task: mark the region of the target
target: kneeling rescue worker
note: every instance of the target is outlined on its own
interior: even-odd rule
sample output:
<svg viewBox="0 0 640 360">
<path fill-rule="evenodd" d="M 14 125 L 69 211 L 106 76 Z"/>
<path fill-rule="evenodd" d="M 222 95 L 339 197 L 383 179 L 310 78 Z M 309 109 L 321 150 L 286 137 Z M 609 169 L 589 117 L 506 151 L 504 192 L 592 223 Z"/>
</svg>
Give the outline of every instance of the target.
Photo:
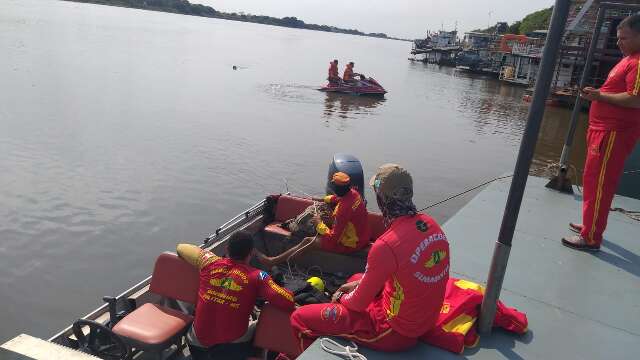
<svg viewBox="0 0 640 360">
<path fill-rule="evenodd" d="M 337 172 L 332 177 L 332 185 L 335 195 L 329 195 L 322 198 L 313 198 L 314 201 L 322 201 L 335 206 L 333 213 L 333 226 L 329 227 L 321 221 L 319 217 L 314 218 L 318 235 L 314 237 L 307 237 L 297 245 L 274 257 L 268 257 L 262 254 L 257 254 L 260 261 L 267 266 L 272 266 L 287 260 L 291 256 L 300 254 L 304 251 L 313 248 L 319 249 L 330 252 L 348 254 L 362 249 L 368 245 L 371 235 L 368 223 L 368 213 L 364 202 L 359 192 L 351 186 L 351 179 L 345 172 Z"/>
<path fill-rule="evenodd" d="M 295 308 L 291 292 L 277 285 L 267 273 L 251 267 L 249 261 L 253 254 L 253 241 L 250 233 L 241 231 L 231 235 L 227 247 L 229 258 L 219 257 L 212 253 L 190 244 L 178 244 L 177 249 L 178 256 L 199 269 L 200 281 L 194 323 L 187 336 L 190 351 L 194 360 L 209 359 L 209 355 L 218 356 L 225 359 L 244 359 L 251 354 L 252 348 L 250 344 L 256 324 L 249 324 L 250 315 L 258 298 L 264 299 L 273 305 L 285 311 L 291 311 Z"/>
<path fill-rule="evenodd" d="M 435 326 L 442 306 L 449 274 L 449 247 L 447 239 L 439 225 L 430 216 L 418 213 L 412 201 L 412 178 L 406 170 L 395 164 L 386 164 L 381 167 L 371 181 L 387 230 L 375 242 L 369 252 L 365 273 L 357 280 L 346 283 L 335 293 L 331 304 L 316 304 L 299 307 L 290 317 L 296 339 L 300 342 L 301 351 L 310 345 L 314 339 L 320 336 L 331 335 L 343 337 L 365 346 L 382 351 L 403 351 L 415 345 L 419 337 Z"/>
</svg>

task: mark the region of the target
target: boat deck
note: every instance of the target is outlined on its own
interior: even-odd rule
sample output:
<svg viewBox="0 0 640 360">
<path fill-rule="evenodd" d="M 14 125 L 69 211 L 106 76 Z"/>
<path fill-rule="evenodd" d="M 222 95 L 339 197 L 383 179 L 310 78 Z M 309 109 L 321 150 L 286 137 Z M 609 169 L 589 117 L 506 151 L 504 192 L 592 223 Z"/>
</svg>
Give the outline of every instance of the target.
<svg viewBox="0 0 640 360">
<path fill-rule="evenodd" d="M 461 356 L 422 344 L 410 351 L 396 354 L 382 353 L 361 349 L 361 353 L 370 360 L 383 359 L 541 359 L 626 359 L 637 358 L 637 345 L 640 341 L 640 223 L 618 212 L 611 212 L 602 251 L 594 254 L 571 250 L 561 244 L 560 239 L 569 233 L 567 226 L 569 221 L 579 222 L 581 218 L 581 196 L 561 194 L 545 188 L 546 179 L 530 177 L 525 193 L 501 296 L 505 303 L 527 313 L 529 321 L 529 332 L 521 337 L 497 329 L 491 336 L 483 336 L 478 347 L 466 350 Z M 452 275 L 480 282 L 485 281 L 503 213 L 510 183 L 508 179 L 493 183 L 480 193 L 443 226 L 451 245 Z M 317 340 L 299 359 L 304 360 L 343 359 L 322 350 Z M 613 206 L 631 210 L 640 210 L 640 200 L 617 196 Z"/>
</svg>

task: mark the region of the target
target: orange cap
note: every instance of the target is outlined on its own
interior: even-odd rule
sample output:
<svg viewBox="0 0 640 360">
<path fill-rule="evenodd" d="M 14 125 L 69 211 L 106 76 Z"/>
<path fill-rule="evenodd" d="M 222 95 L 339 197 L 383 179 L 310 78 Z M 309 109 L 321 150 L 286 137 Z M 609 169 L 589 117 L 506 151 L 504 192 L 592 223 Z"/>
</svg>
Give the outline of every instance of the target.
<svg viewBox="0 0 640 360">
<path fill-rule="evenodd" d="M 350 176 L 343 172 L 336 172 L 332 177 L 332 181 L 334 184 L 342 186 L 349 185 L 350 181 Z"/>
</svg>

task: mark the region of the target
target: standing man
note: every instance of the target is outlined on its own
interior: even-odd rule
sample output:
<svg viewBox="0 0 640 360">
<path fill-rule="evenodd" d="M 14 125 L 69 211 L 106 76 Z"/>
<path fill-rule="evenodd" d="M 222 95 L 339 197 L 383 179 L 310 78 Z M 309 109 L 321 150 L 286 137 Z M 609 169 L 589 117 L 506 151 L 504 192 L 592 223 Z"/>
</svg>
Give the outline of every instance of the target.
<svg viewBox="0 0 640 360">
<path fill-rule="evenodd" d="M 598 251 L 601 245 L 611 204 L 627 157 L 632 151 L 640 136 L 640 16 L 636 14 L 624 19 L 617 28 L 618 45 L 624 57 L 610 72 L 606 81 L 600 89 L 588 87 L 582 90 L 582 97 L 592 102 L 589 119 L 589 126 L 587 134 L 587 154 L 583 178 L 583 224 L 570 223 L 570 229 L 580 234 L 561 239 L 564 245 L 579 250 Z"/>
<path fill-rule="evenodd" d="M 314 304 L 300 307 L 291 315 L 291 322 L 302 351 L 309 346 L 316 337 L 327 335 L 340 336 L 374 349 L 384 351 L 402 351 L 415 345 L 418 337 L 434 327 L 442 306 L 449 274 L 449 247 L 447 239 L 439 225 L 430 216 L 418 213 L 412 201 L 412 178 L 406 170 L 395 164 L 385 164 L 370 181 L 373 188 L 387 228 L 386 232 L 377 239 L 370 250 L 364 275 L 357 276 L 358 280 L 346 283 L 334 295 L 331 304 Z"/>
<path fill-rule="evenodd" d="M 194 322 L 186 337 L 193 360 L 208 359 L 210 355 L 226 359 L 244 359 L 252 353 L 251 341 L 255 327 L 249 324 L 249 317 L 258 298 L 265 299 L 275 306 L 285 311 L 292 311 L 294 307 L 293 295 L 287 290 L 277 285 L 266 272 L 250 267 L 249 262 L 253 253 L 253 241 L 250 233 L 240 231 L 230 237 L 227 247 L 229 258 L 218 257 L 211 252 L 190 244 L 177 244 L 177 252 L 180 257 L 198 269 L 200 273 L 200 282 Z"/>
</svg>

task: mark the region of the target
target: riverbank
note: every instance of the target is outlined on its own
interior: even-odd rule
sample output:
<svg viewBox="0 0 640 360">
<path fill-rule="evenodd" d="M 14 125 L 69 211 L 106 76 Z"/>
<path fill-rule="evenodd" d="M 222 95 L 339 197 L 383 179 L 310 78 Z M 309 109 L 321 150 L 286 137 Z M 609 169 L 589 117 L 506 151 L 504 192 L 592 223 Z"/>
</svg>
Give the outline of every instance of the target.
<svg viewBox="0 0 640 360">
<path fill-rule="evenodd" d="M 193 4 L 188 1 L 168 0 L 149 0 L 145 1 L 135 0 L 61 0 L 71 2 L 88 3 L 100 5 L 113 6 L 163 12 L 228 20 L 261 24 L 326 32 L 388 39 L 393 40 L 410 41 L 412 40 L 390 37 L 383 33 L 368 33 L 362 32 L 356 29 L 347 29 L 333 26 L 313 24 L 309 24 L 295 17 L 289 17 L 279 18 L 268 16 L 239 13 L 227 13 L 218 11 L 211 7 L 201 4 Z"/>
</svg>

